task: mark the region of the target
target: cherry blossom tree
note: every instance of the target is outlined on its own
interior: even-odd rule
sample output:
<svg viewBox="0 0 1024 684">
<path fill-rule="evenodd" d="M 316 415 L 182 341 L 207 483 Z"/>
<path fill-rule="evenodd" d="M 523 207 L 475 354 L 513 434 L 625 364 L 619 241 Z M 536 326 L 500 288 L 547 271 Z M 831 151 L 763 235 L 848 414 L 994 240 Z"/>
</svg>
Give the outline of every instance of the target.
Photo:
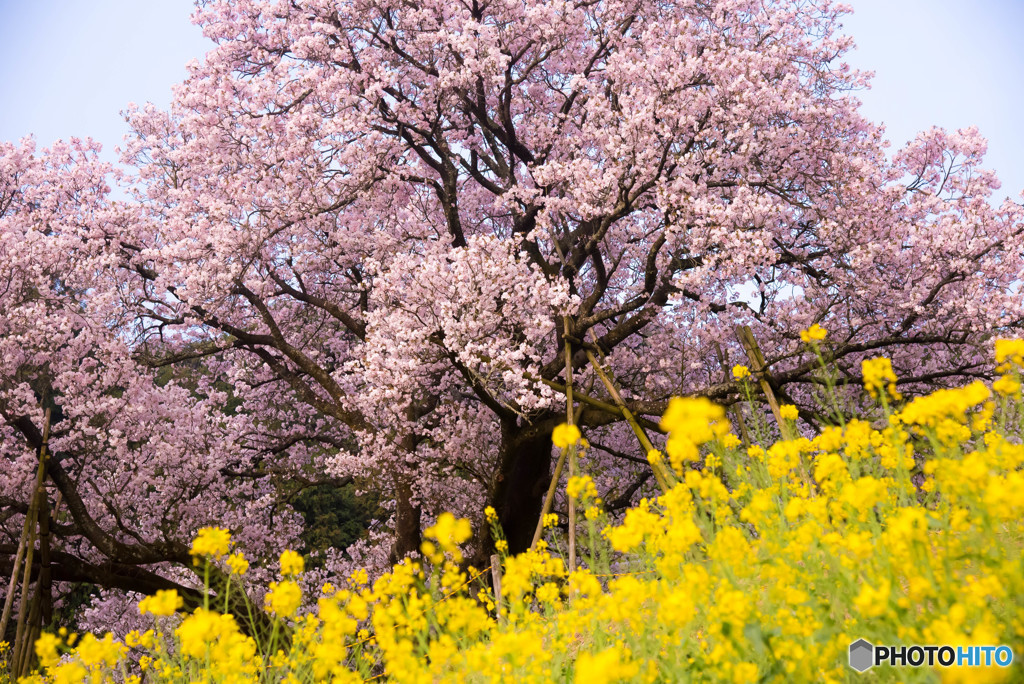
<svg viewBox="0 0 1024 684">
<path fill-rule="evenodd" d="M 159 589 L 178 588 L 190 605 L 202 605 L 202 574 L 194 577 L 188 543 L 195 530 L 216 520 L 233 529 L 238 543 L 254 555 L 267 557 L 296 539 L 300 524 L 294 512 L 280 508 L 271 476 L 245 473 L 259 468 L 251 452 L 237 446 L 254 429 L 251 418 L 225 413 L 226 393 L 204 379 L 191 389 L 174 379 L 160 380 L 155 371 L 134 359 L 139 334 L 132 309 L 125 308 L 123 266 L 114 253 L 126 230 L 122 208 L 108 200 L 110 167 L 97 161 L 97 148 L 88 140 L 57 144 L 36 157 L 31 141 L 0 146 L 0 251 L 3 255 L 0 350 L 0 447 L 5 464 L 0 477 L 0 567 L 9 578 L 33 492 L 44 435 L 48 435 L 44 516 L 50 518 L 51 549 L 45 572 L 57 583 L 82 582 L 125 591 L 151 593 Z M 37 553 L 32 578 L 37 579 L 45 557 Z"/>
<path fill-rule="evenodd" d="M 828 329 L 827 359 L 853 382 L 865 355 L 888 354 L 908 391 L 987 372 L 986 339 L 1020 327 L 1024 210 L 1018 202 L 993 203 L 998 180 L 981 166 L 986 145 L 976 130 L 928 130 L 890 158 L 880 128 L 860 116 L 855 93 L 868 79 L 841 61 L 852 42 L 839 34 L 843 8 L 827 0 L 595 0 L 591 2 L 324 0 L 208 0 L 195 15 L 216 46 L 177 89 L 169 111 L 133 106 L 128 115 L 134 131 L 123 152 L 131 201 L 107 201 L 97 165 L 48 160 L 47 182 L 15 177 L 2 197 L 49 192 L 44 211 L 27 199 L 4 200 L 3 235 L 15 246 L 38 243 L 53 264 L 40 271 L 28 255 L 8 262 L 6 278 L 38 293 L 5 306 L 3 323 L 42 346 L 32 359 L 5 352 L 5 455 L 12 463 L 5 513 L 15 522 L 23 505 L 42 410 L 23 369 L 49 365 L 54 400 L 71 422 L 53 449 L 96 456 L 75 480 L 100 536 L 75 519 L 83 556 L 118 558 L 124 544 L 141 553 L 135 564 L 181 561 L 181 530 L 214 515 L 257 548 L 273 546 L 297 522 L 276 505 L 272 473 L 371 482 L 392 501 L 393 560 L 417 549 L 425 517 L 450 509 L 479 519 L 483 505 L 494 505 L 514 552 L 529 545 L 552 469 L 551 430 L 565 419 L 566 367 L 571 365 L 583 432 L 594 440 L 593 469 L 614 472 L 604 498 L 621 502 L 651 483 L 621 411 L 594 375 L 593 355 L 648 429 L 674 394 L 701 394 L 728 405 L 742 394 L 722 368 L 746 360 L 733 329 L 749 324 L 767 357 L 772 388 L 815 422 L 816 361 L 798 332 L 816 322 Z M 154 371 L 193 363 L 204 367 L 200 392 L 154 383 Z M 4 163 L 35 169 L 26 149 L 9 148 Z M 103 500 L 116 494 L 145 514 L 126 516 Z M 84 200 L 53 188 L 62 178 L 88 189 Z M 230 388 L 238 409 L 225 414 L 223 385 Z M 126 491 L 135 476 L 154 491 Z"/>
</svg>

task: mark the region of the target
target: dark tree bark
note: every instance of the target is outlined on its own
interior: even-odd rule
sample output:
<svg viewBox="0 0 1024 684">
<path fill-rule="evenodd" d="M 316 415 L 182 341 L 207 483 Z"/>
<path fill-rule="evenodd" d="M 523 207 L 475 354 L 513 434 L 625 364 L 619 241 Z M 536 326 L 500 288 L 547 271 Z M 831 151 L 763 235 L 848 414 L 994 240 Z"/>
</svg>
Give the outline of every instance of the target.
<svg viewBox="0 0 1024 684">
<path fill-rule="evenodd" d="M 395 496 L 396 494 L 395 525 L 396 536 L 390 559 L 392 563 L 397 562 L 411 553 L 419 551 L 422 542 L 421 529 L 421 506 L 413 503 L 413 491 L 408 476 L 396 473 Z"/>
<path fill-rule="evenodd" d="M 494 492 L 493 505 L 509 545 L 510 554 L 520 553 L 529 548 L 539 517 L 544 495 L 550 480 L 552 446 L 549 421 L 535 419 L 531 425 L 522 425 L 520 420 L 502 420 L 502 440 L 500 468 Z"/>
</svg>

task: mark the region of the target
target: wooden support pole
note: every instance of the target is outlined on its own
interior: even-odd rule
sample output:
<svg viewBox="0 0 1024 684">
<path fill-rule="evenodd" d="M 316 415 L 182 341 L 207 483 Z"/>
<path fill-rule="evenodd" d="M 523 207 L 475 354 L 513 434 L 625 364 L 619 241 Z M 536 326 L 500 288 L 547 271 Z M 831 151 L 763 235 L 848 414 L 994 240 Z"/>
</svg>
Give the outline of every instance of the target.
<svg viewBox="0 0 1024 684">
<path fill-rule="evenodd" d="M 34 658 L 34 645 L 40 634 L 41 630 L 38 624 L 41 617 L 40 594 L 37 586 L 29 612 L 25 633 L 18 660 L 14 663 L 15 667 L 14 674 L 16 678 L 25 677 L 30 673 Z"/>
<path fill-rule="evenodd" d="M 614 415 L 623 416 L 622 408 L 618 406 L 592 397 L 578 390 L 574 392 L 574 399 L 580 402 L 591 406 L 600 410 Z M 649 430 L 660 433 L 664 433 L 656 423 L 642 417 L 634 417 L 637 423 Z M 565 393 L 567 387 L 554 381 L 543 378 L 532 378 L 559 392 Z"/>
<path fill-rule="evenodd" d="M 24 611 L 28 588 L 28 582 L 31 576 L 32 557 L 34 549 L 34 534 L 37 521 L 38 497 L 46 495 L 43 486 L 46 469 L 47 449 L 50 427 L 51 411 L 48 407 L 44 414 L 43 440 L 40 450 L 37 472 L 30 495 L 29 509 L 26 515 L 13 569 L 8 585 L 8 589 L 0 622 L 0 640 L 5 636 L 12 613 L 14 596 L 18 586 L 17 581 L 22 560 L 26 563 L 26 578 L 22 586 L 16 637 L 12 654 L 13 659 L 19 646 L 18 636 L 24 619 Z M 14 658 L 12 662 L 16 665 L 18 661 Z"/>
<path fill-rule="evenodd" d="M 20 675 L 20 664 L 27 639 L 26 632 L 30 604 L 34 604 L 35 596 L 31 594 L 30 589 L 33 555 L 36 538 L 35 517 L 33 514 L 33 523 L 30 527 L 29 534 L 27 539 L 25 563 L 21 585 L 21 592 L 16 623 L 15 641 L 12 650 L 12 661 L 14 665 L 14 676 L 15 682 Z M 30 514 L 35 512 L 30 510 Z"/>
<path fill-rule="evenodd" d="M 565 355 L 566 391 L 567 408 L 566 408 L 567 424 L 571 426 L 575 425 L 574 416 L 573 384 L 572 349 L 570 343 L 567 339 L 564 343 Z M 576 503 L 574 497 L 567 495 L 568 503 L 569 528 L 568 549 L 569 572 L 574 572 L 576 568 Z M 577 451 L 576 442 L 568 445 L 569 473 L 570 479 L 577 475 Z M 568 317 L 563 317 L 563 324 L 565 337 L 570 334 Z"/>
<path fill-rule="evenodd" d="M 40 565 L 40 571 L 38 581 L 38 591 L 40 603 L 40 610 L 39 627 L 48 626 L 52 621 L 53 605 L 50 536 L 50 519 L 51 511 L 45 487 L 41 487 L 38 506 Z"/>
<path fill-rule="evenodd" d="M 544 517 L 549 514 L 553 503 L 553 499 L 569 453 L 569 449 L 563 449 L 560 454 L 542 506 L 541 513 L 531 543 L 531 548 L 535 547 L 543 535 Z M 574 399 L 587 396 L 576 391 L 572 384 L 571 349 L 570 344 L 566 342 L 565 349 L 567 384 L 563 386 L 559 386 L 554 383 L 549 383 L 565 393 L 567 401 L 567 424 L 578 424 L 583 408 L 583 402 L 573 409 Z M 568 331 L 567 318 L 563 317 L 563 324 Z M 592 389 L 592 383 L 588 390 Z"/>
<path fill-rule="evenodd" d="M 21 674 L 20 665 L 25 656 L 26 649 L 31 649 L 30 638 L 32 625 L 27 625 L 29 606 L 29 593 L 38 519 L 39 499 L 46 496 L 44 485 L 51 417 L 51 409 L 47 408 L 44 415 L 44 426 L 39 457 L 39 464 L 27 516 L 28 524 L 28 534 L 25 540 L 25 560 L 17 620 L 15 640 L 12 651 L 15 679 Z M 32 598 L 33 607 L 38 597 L 37 593 Z M 6 629 L 6 620 L 2 627 Z"/>
<path fill-rule="evenodd" d="M 758 381 L 782 434 L 783 438 L 788 438 L 788 430 L 785 422 L 782 418 L 778 402 L 768 380 L 767 365 L 750 327 L 745 325 L 736 327 L 736 334 L 747 355 L 751 365 L 751 369 Z"/>
<path fill-rule="evenodd" d="M 740 404 L 738 402 L 732 405 L 731 409 L 734 419 L 740 430 L 740 435 L 743 441 L 744 447 L 750 447 L 751 441 Z M 717 341 L 714 345 L 719 363 L 723 371 L 725 382 L 729 382 L 733 380 L 731 370 L 728 365 L 727 359 L 719 343 Z"/>
<path fill-rule="evenodd" d="M 8 585 L 2 615 L 0 618 L 0 640 L 4 639 L 11 615 L 13 607 L 14 597 L 18 587 L 18 581 L 17 581 L 26 550 L 27 543 L 29 532 L 29 527 L 32 521 L 30 516 L 26 515 L 24 521 L 22 535 L 20 537 L 14 564 Z"/>
<path fill-rule="evenodd" d="M 495 608 L 496 616 L 500 621 L 503 616 L 503 604 L 501 580 L 502 580 L 502 568 L 500 555 L 496 554 L 490 556 L 490 566 L 495 603 Z"/>
<path fill-rule="evenodd" d="M 644 451 L 644 456 L 655 449 L 641 426 L 626 406 L 624 401 L 614 384 L 602 368 L 593 353 L 587 350 L 586 354 L 591 365 L 630 426 Z M 663 492 L 667 492 L 670 488 L 667 478 L 660 464 L 651 464 L 656 481 Z"/>
<path fill-rule="evenodd" d="M 531 544 L 531 549 L 537 544 L 543 534 L 544 518 L 550 511 L 554 495 L 563 470 L 566 459 L 567 450 L 561 450 L 550 484 L 543 503 L 541 512 Z"/>
<path fill-rule="evenodd" d="M 543 525 L 544 517 L 550 513 L 553 503 L 553 499 L 567 459 L 568 450 L 561 450 L 556 466 L 543 503 L 541 513 L 531 544 L 532 549 L 540 539 L 543 533 Z M 574 419 L 577 423 L 582 412 L 583 408 L 582 404 L 577 406 L 574 415 Z"/>
</svg>

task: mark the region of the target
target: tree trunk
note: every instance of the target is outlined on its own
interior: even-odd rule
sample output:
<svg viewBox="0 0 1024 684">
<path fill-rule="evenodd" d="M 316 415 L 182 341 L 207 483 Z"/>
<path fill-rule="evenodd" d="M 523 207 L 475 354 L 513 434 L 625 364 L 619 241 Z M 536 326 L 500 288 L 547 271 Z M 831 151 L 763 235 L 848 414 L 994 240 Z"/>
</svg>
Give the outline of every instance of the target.
<svg viewBox="0 0 1024 684">
<path fill-rule="evenodd" d="M 393 565 L 411 553 L 419 552 L 422 541 L 421 526 L 421 506 L 413 503 L 414 494 L 412 484 L 413 474 L 398 465 L 394 473 L 394 481 L 396 502 L 395 517 L 395 541 L 388 559 Z M 402 438 L 400 447 L 404 453 L 414 456 L 419 439 L 412 430 Z M 420 407 L 413 401 L 406 409 L 406 418 L 414 425 L 420 414 Z"/>
<path fill-rule="evenodd" d="M 550 430 L 536 427 L 547 423 L 535 420 L 534 425 L 520 426 L 517 421 L 502 421 L 502 441 L 500 469 L 494 492 L 493 505 L 509 545 L 509 552 L 513 554 L 525 551 L 530 547 L 551 474 L 551 460 L 552 446 Z M 488 539 L 488 547 L 493 543 Z"/>
<path fill-rule="evenodd" d="M 409 476 L 403 473 L 395 473 L 395 484 L 396 505 L 395 514 L 395 542 L 391 553 L 390 562 L 396 563 L 411 553 L 419 551 L 422 539 L 421 534 L 421 506 L 412 504 L 413 492 Z"/>
</svg>

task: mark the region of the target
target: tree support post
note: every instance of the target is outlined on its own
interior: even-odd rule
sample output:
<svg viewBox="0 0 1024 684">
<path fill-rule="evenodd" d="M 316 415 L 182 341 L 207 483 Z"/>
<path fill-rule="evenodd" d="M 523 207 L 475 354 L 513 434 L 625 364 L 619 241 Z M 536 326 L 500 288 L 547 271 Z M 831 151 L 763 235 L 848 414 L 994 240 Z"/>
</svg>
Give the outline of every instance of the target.
<svg viewBox="0 0 1024 684">
<path fill-rule="evenodd" d="M 502 571 L 501 556 L 497 554 L 490 555 L 490 566 L 495 602 L 495 611 L 497 619 L 500 621 L 503 615 L 503 605 L 501 581 L 502 579 Z"/>
<path fill-rule="evenodd" d="M 751 369 L 758 381 L 782 434 L 783 438 L 788 438 L 788 430 L 785 422 L 782 418 L 779 405 L 768 379 L 767 365 L 750 327 L 745 325 L 736 327 L 736 335 L 744 349 L 751 365 Z"/>
<path fill-rule="evenodd" d="M 45 479 L 51 416 L 51 408 L 46 408 L 44 416 L 44 426 L 39 457 L 39 463 L 23 531 L 22 542 L 18 547 L 24 546 L 24 567 L 14 643 L 12 651 L 13 677 L 16 680 L 25 673 L 21 665 L 27 666 L 31 656 L 31 643 L 32 625 L 27 625 L 30 598 L 29 593 L 40 503 L 40 499 L 46 495 L 43 483 Z M 0 620 L 0 635 L 5 634 L 10 614 L 9 606 L 13 598 L 13 590 L 8 593 L 3 616 Z M 38 585 L 32 600 L 31 612 L 36 612 L 39 599 Z M 15 585 L 19 567 L 17 560 L 12 575 L 10 585 Z"/>
<path fill-rule="evenodd" d="M 626 406 L 624 401 L 614 384 L 601 367 L 596 358 L 590 350 L 586 350 L 586 354 L 591 365 L 614 401 L 621 411 L 623 416 L 632 429 L 644 451 L 644 456 L 656 450 L 637 420 Z M 663 492 L 667 492 L 670 488 L 661 464 L 651 464 L 656 481 Z"/>
<path fill-rule="evenodd" d="M 739 427 L 742 440 L 745 447 L 750 448 L 751 442 L 749 434 L 740 404 L 737 402 L 731 408 L 735 421 Z M 720 344 L 716 342 L 714 346 L 719 363 L 723 370 L 725 382 L 729 382 L 732 378 L 731 371 L 728 366 L 727 359 L 723 352 Z"/>
</svg>

